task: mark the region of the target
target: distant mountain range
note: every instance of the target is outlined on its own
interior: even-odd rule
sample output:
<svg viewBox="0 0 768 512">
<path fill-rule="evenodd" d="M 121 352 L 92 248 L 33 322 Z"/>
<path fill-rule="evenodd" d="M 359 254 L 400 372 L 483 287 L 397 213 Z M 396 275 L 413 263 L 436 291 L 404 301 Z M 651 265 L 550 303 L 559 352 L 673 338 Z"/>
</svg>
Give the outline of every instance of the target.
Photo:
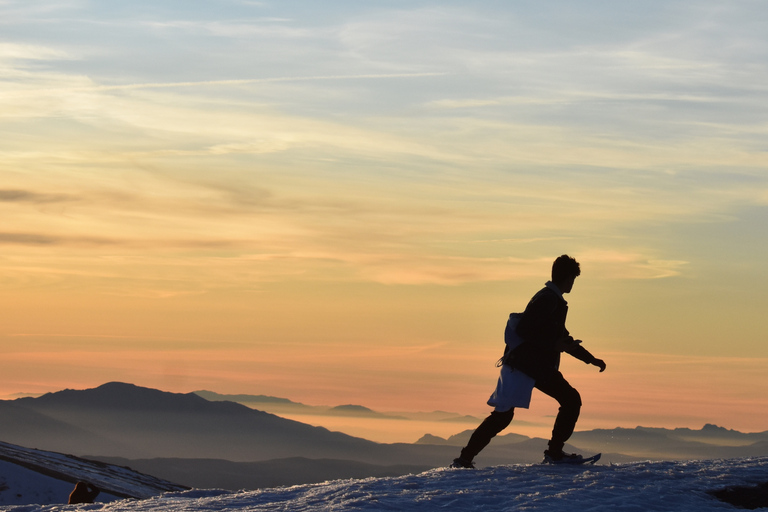
<svg viewBox="0 0 768 512">
<path fill-rule="evenodd" d="M 95 458 L 106 461 L 112 460 L 169 480 L 208 487 L 247 488 L 324 481 L 330 474 L 339 478 L 403 474 L 424 470 L 452 459 L 453 455 L 441 446 L 398 444 L 382 444 L 286 419 L 232 402 L 207 400 L 193 393 L 178 394 L 114 382 L 93 389 L 60 391 L 33 398 L 0 401 L 0 440 L 19 445 Z M 227 480 L 221 480 L 225 474 L 233 475 Z M 249 481 L 243 482 L 243 475 L 248 475 Z"/>
<path fill-rule="evenodd" d="M 252 408 L 275 414 L 282 414 L 356 417 L 380 419 L 430 421 L 443 422 L 441 421 L 477 423 L 481 420 L 477 417 L 442 411 L 422 412 L 406 412 L 384 413 L 375 411 L 362 405 L 312 406 L 292 401 L 288 399 L 262 395 L 234 394 L 221 394 L 210 391 L 202 390 L 193 392 L 209 401 L 230 401 L 242 404 Z"/>
<path fill-rule="evenodd" d="M 0 439 L 18 444 L 78 454 L 87 453 L 133 458 L 166 457 L 218 458 L 236 461 L 250 461 L 299 456 L 314 458 L 334 457 L 341 452 L 374 453 L 365 459 L 375 457 L 380 445 L 373 442 L 286 419 L 232 402 L 211 402 L 193 393 L 185 394 L 170 393 L 128 384 L 112 382 L 93 389 L 60 391 L 35 398 L 22 398 L 11 401 L 0 401 L 0 413 L 4 419 L 0 427 Z"/>
<path fill-rule="evenodd" d="M 619 428 L 607 430 L 594 430 L 575 433 L 570 442 L 587 451 L 617 451 L 647 460 L 672 460 L 736 458 L 768 455 L 768 431 L 759 433 L 743 433 L 708 424 L 700 430 L 684 428 L 672 429 L 637 427 L 633 429 Z"/>
<path fill-rule="evenodd" d="M 467 430 L 447 439 L 426 435 L 416 443 L 382 444 L 290 420 L 229 401 L 210 401 L 196 393 L 178 394 L 114 382 L 93 389 L 61 391 L 40 396 L 0 401 L 0 440 L 19 445 L 84 456 L 131 467 L 148 474 L 189 486 L 235 489 L 317 482 L 333 478 L 400 475 L 446 465 L 457 455 L 472 431 Z M 727 458 L 768 455 L 768 433 L 747 434 L 708 425 L 701 430 L 648 428 L 599 430 L 575 433 L 570 449 L 584 453 L 603 452 L 603 461 Z M 497 437 L 477 460 L 479 466 L 540 462 L 546 441 L 514 434 Z M 355 406 L 342 409 L 343 413 L 376 415 L 375 411 Z"/>
</svg>

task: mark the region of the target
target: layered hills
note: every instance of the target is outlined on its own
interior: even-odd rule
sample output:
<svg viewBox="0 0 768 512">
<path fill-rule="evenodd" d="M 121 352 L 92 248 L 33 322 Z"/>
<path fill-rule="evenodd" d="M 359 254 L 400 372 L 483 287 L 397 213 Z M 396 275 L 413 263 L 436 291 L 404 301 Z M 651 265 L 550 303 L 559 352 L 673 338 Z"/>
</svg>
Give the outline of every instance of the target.
<svg viewBox="0 0 768 512">
<path fill-rule="evenodd" d="M 79 390 L 65 390 L 36 397 L 0 402 L 0 413 L 6 419 L 0 427 L 0 438 L 13 443 L 64 452 L 99 454 L 131 458 L 154 457 L 181 457 L 218 458 L 236 461 L 252 461 L 301 455 L 313 458 L 331 457 L 345 451 L 361 453 L 375 452 L 380 448 L 376 443 L 279 417 L 232 402 L 211 402 L 193 393 L 186 394 L 170 393 L 123 383 L 112 382 L 93 389 Z"/>
<path fill-rule="evenodd" d="M 448 464 L 466 442 L 472 430 L 467 430 L 447 439 L 426 435 L 416 443 L 383 444 L 287 419 L 229 401 L 205 399 L 197 393 L 179 394 L 114 382 L 91 389 L 58 391 L 41 396 L 0 401 L 0 440 L 14 444 L 93 458 L 125 466 L 187 486 L 235 489 L 318 482 L 333 478 L 402 475 Z M 709 425 L 701 430 L 648 428 L 599 430 L 575 433 L 570 449 L 583 452 L 603 452 L 603 461 L 725 458 L 768 455 L 768 433 L 746 434 Z M 539 462 L 546 441 L 508 433 L 497 437 L 478 459 L 478 466 Z M 355 406 L 341 408 L 341 412 L 376 416 L 375 411 Z"/>
</svg>

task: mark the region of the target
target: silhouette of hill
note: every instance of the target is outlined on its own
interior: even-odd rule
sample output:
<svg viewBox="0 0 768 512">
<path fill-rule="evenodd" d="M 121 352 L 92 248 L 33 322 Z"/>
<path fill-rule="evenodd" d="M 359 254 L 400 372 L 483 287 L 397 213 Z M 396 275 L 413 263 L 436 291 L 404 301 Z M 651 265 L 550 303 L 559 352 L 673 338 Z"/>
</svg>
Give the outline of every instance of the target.
<svg viewBox="0 0 768 512">
<path fill-rule="evenodd" d="M 402 444 L 381 444 L 283 418 L 238 404 L 224 401 L 211 402 L 193 393 L 185 394 L 171 393 L 113 381 L 93 389 L 59 391 L 34 398 L 0 401 L 0 438 L 12 443 L 106 460 L 119 457 L 127 461 L 147 459 L 139 464 L 151 474 L 179 474 L 169 471 L 169 459 L 198 459 L 187 466 L 191 480 L 210 486 L 222 486 L 222 478 L 230 483 L 225 488 L 236 489 L 243 483 L 240 471 L 248 472 L 254 489 L 261 482 L 285 476 L 284 484 L 327 480 L 329 474 L 348 477 L 399 474 L 444 464 L 454 456 L 443 447 Z M 266 461 L 271 462 L 233 468 L 222 462 L 214 463 L 210 459 L 247 463 Z M 334 463 L 306 463 L 306 459 L 327 459 Z"/>
<path fill-rule="evenodd" d="M 357 417 L 404 420 L 416 419 L 430 421 L 465 421 L 469 418 L 473 423 L 478 420 L 470 416 L 464 416 L 454 413 L 449 413 L 438 411 L 427 413 L 382 413 L 361 405 L 352 404 L 335 406 L 312 406 L 292 401 L 288 399 L 262 395 L 234 394 L 221 394 L 209 391 L 202 390 L 193 392 L 209 401 L 232 401 L 253 408 L 276 414 L 286 414 Z"/>
<path fill-rule="evenodd" d="M 451 436 L 447 439 L 428 434 L 416 441 L 416 444 L 434 444 L 458 447 L 462 447 L 466 445 L 474 430 L 470 429 Z M 526 436 L 514 433 L 500 434 L 493 439 L 494 446 L 515 444 L 531 439 Z"/>
<path fill-rule="evenodd" d="M 449 464 L 473 432 L 466 430 L 446 439 L 426 435 L 415 444 L 404 443 L 382 444 L 294 421 L 228 401 L 209 401 L 194 393 L 178 394 L 113 382 L 92 389 L 59 391 L 41 396 L 0 401 L 0 439 L 11 443 L 106 460 L 120 458 L 131 465 L 133 460 L 149 473 L 172 479 L 180 472 L 178 459 L 191 459 L 187 475 L 210 486 L 240 488 L 239 474 L 247 473 L 253 483 L 284 474 L 289 480 L 285 484 L 326 480 L 329 474 L 348 477 L 384 475 Z M 768 433 L 746 434 L 707 424 L 702 430 L 645 428 L 598 430 L 575 433 L 567 450 L 585 453 L 602 452 L 605 463 L 644 459 L 664 460 L 768 456 Z M 535 463 L 540 461 L 547 441 L 514 434 L 500 435 L 475 460 L 479 467 L 516 463 Z M 227 486 L 216 480 L 231 475 Z M 307 463 L 308 459 L 334 461 Z M 224 461 L 241 464 L 227 465 Z"/>
<path fill-rule="evenodd" d="M 623 428 L 607 429 L 599 429 L 574 433 L 570 442 L 588 451 L 611 451 L 625 453 L 635 457 L 656 460 L 718 458 L 733 458 L 768 455 L 768 432 L 754 433 L 743 433 L 708 424 L 698 431 L 686 428 L 671 429 L 640 427 L 632 429 Z"/>
<path fill-rule="evenodd" d="M 438 446 L 417 446 L 405 443 L 382 444 L 290 420 L 232 402 L 222 401 L 211 402 L 193 393 L 183 394 L 166 392 L 113 381 L 93 389 L 60 391 L 33 398 L 22 398 L 11 401 L 0 401 L 0 412 L 5 420 L 0 423 L 0 438 L 17 444 L 70 453 L 139 459 L 146 458 L 205 458 L 247 462 L 296 457 L 338 459 L 381 465 L 436 465 L 452 459 L 452 452 Z"/>
<path fill-rule="evenodd" d="M 347 416 L 386 419 L 395 419 L 408 420 L 404 417 L 381 413 L 360 405 L 339 405 L 341 406 L 336 406 L 329 409 L 328 413 L 332 415 L 343 416 Z"/>
<path fill-rule="evenodd" d="M 210 391 L 200 390 L 193 393 L 210 401 L 230 401 L 243 404 L 249 403 L 256 404 L 274 404 L 290 406 L 306 409 L 313 407 L 306 405 L 288 399 L 264 395 L 234 394 L 221 394 Z"/>
<path fill-rule="evenodd" d="M 159 457 L 221 458 L 236 461 L 249 461 L 298 456 L 317 458 L 337 458 L 339 453 L 375 453 L 379 445 L 373 442 L 286 419 L 231 402 L 210 402 L 195 394 L 177 394 L 114 382 L 93 389 L 60 391 L 35 398 L 21 398 L 10 402 L 0 401 L 0 413 L 5 419 L 0 426 L 0 436 L 7 441 L 28 446 L 32 445 L 73 453 L 86 453 L 134 458 Z"/>
</svg>

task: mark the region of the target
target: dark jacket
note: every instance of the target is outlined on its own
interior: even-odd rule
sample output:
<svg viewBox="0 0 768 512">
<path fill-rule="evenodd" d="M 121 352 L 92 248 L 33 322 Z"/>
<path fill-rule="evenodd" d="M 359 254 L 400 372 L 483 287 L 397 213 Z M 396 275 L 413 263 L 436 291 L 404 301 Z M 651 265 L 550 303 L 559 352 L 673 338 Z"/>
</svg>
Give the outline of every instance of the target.
<svg viewBox="0 0 768 512">
<path fill-rule="evenodd" d="M 577 358 L 588 363 L 595 359 L 592 355 L 570 336 L 565 324 L 568 311 L 568 304 L 552 283 L 548 283 L 545 287 L 535 294 L 529 302 L 517 326 L 516 332 L 525 342 L 514 350 L 511 365 L 538 381 L 544 381 L 554 376 L 559 369 L 561 351 L 565 351 Z"/>
</svg>

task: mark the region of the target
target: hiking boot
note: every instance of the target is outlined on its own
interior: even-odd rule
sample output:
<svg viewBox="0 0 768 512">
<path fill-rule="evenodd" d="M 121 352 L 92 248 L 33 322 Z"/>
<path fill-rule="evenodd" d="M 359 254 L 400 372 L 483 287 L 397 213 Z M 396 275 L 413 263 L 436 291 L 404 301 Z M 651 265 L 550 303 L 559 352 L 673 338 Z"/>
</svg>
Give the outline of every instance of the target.
<svg viewBox="0 0 768 512">
<path fill-rule="evenodd" d="M 562 451 L 557 451 L 545 450 L 544 455 L 544 463 L 558 464 L 565 463 L 579 463 L 583 460 L 583 456 L 579 454 L 572 454 L 566 453 Z"/>
<path fill-rule="evenodd" d="M 474 463 L 461 457 L 459 457 L 454 459 L 452 463 L 449 467 L 452 468 L 459 468 L 474 469 L 475 467 Z"/>
</svg>

